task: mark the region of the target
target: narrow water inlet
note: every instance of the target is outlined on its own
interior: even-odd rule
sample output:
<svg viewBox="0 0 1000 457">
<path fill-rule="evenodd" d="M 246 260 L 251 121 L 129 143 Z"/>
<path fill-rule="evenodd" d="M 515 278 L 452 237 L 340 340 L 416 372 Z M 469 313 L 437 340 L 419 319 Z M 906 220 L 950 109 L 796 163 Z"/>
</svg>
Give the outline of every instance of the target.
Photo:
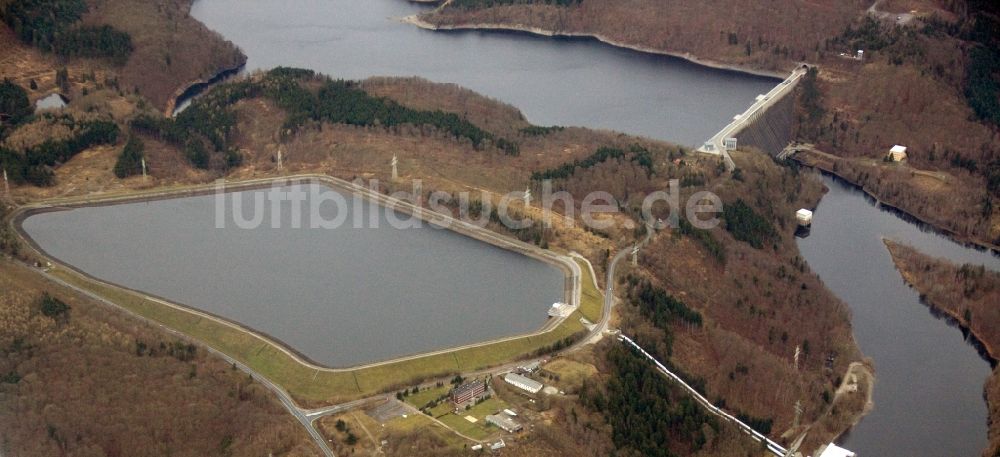
<svg viewBox="0 0 1000 457">
<path fill-rule="evenodd" d="M 874 360 L 877 380 L 874 392 L 875 409 L 843 439 L 845 446 L 860 455 L 901 456 L 979 455 L 986 446 L 988 411 L 982 395 L 984 382 L 991 372 L 990 366 L 958 329 L 934 315 L 920 299 L 919 294 L 904 283 L 881 239 L 886 238 L 915 246 L 924 253 L 960 263 L 983 264 L 992 269 L 1000 269 L 1000 259 L 990 253 L 963 246 L 941 235 L 903 219 L 893 211 L 878 207 L 859 189 L 829 176 L 823 179 L 829 190 L 816 208 L 809 236 L 797 240 L 802 256 L 830 289 L 850 306 L 854 335 L 863 353 Z"/>
</svg>

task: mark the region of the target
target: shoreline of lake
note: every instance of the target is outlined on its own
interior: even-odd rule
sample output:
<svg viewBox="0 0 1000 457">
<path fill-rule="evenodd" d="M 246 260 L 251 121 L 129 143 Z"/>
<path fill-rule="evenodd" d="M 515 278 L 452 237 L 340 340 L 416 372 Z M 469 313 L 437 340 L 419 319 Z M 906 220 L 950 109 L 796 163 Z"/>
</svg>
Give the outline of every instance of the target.
<svg viewBox="0 0 1000 457">
<path fill-rule="evenodd" d="M 988 242 L 960 235 L 950 230 L 932 223 L 917 215 L 891 202 L 882 199 L 869 189 L 845 177 L 830 167 L 826 167 L 819 163 L 806 162 L 792 155 L 791 159 L 803 166 L 815 169 L 855 188 L 862 192 L 879 206 L 895 213 L 905 220 L 924 229 L 928 229 L 948 238 L 964 247 L 990 253 L 1000 258 L 1000 245 L 993 244 Z"/>
<path fill-rule="evenodd" d="M 595 41 L 613 47 L 651 55 L 676 58 L 711 69 L 728 71 L 783 80 L 789 75 L 783 72 L 759 69 L 729 64 L 714 60 L 699 58 L 690 53 L 686 53 L 666 51 L 650 47 L 630 44 L 611 39 L 601 34 L 595 33 L 558 31 L 536 27 L 527 26 L 519 24 L 483 23 L 452 25 L 437 25 L 420 18 L 418 14 L 399 18 L 400 21 L 426 30 L 447 32 L 454 31 L 512 32 L 552 38 L 582 39 Z"/>
</svg>

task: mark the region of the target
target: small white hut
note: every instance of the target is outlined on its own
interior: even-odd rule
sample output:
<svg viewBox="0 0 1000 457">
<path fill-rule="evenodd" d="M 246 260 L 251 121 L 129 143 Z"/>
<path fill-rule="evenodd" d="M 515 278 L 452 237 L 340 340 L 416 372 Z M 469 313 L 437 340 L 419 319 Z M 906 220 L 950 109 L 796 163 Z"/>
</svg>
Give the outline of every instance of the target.
<svg viewBox="0 0 1000 457">
<path fill-rule="evenodd" d="M 891 161 L 897 162 L 901 162 L 907 158 L 907 147 L 900 145 L 894 145 L 889 152 L 889 157 Z"/>
<path fill-rule="evenodd" d="M 553 303 L 548 312 L 549 317 L 566 317 L 570 315 L 573 311 L 573 307 L 565 303 L 557 302 Z"/>
<path fill-rule="evenodd" d="M 796 220 L 800 226 L 807 227 L 811 225 L 812 220 L 813 216 L 813 212 L 807 209 L 799 209 L 796 213 Z"/>
</svg>

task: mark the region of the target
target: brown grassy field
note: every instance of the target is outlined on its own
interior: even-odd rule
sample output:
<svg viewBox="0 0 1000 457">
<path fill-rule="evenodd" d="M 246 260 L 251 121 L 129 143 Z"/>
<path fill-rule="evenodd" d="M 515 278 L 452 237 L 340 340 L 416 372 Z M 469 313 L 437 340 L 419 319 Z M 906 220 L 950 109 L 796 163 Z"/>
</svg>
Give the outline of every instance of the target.
<svg viewBox="0 0 1000 457">
<path fill-rule="evenodd" d="M 84 88 L 95 88 L 97 83 L 85 80 L 93 73 L 95 80 L 103 82 L 107 77 L 114 77 L 116 71 L 103 62 L 85 59 L 75 59 L 65 62 L 53 55 L 44 54 L 33 48 L 20 42 L 11 29 L 0 22 L 0 46 L 4 47 L 0 55 L 0 78 L 9 79 L 27 90 L 30 101 L 35 101 L 59 90 L 56 83 L 56 71 L 62 68 L 67 69 L 72 89 L 71 94 L 63 94 L 72 98 Z M 35 81 L 37 89 L 31 91 L 30 86 L 31 81 Z"/>
<path fill-rule="evenodd" d="M 1000 343 L 1000 327 L 996 326 L 1000 319 L 1000 273 L 979 267 L 967 265 L 961 266 L 923 254 L 912 247 L 889 240 L 885 240 L 896 266 L 908 284 L 919 292 L 928 305 L 956 320 L 962 328 L 972 332 L 993 360 L 997 360 Z M 1000 371 L 995 371 L 987 382 L 985 391 L 990 413 L 990 447 L 982 454 L 987 457 L 1000 454 Z"/>
<path fill-rule="evenodd" d="M 313 444 L 303 430 L 266 389 L 249 380 L 246 375 L 196 347 L 191 347 L 155 328 L 41 279 L 25 268 L 0 260 L 0 373 L 7 377 L 0 384 L 0 426 L 3 437 L 0 449 L 4 455 L 31 456 L 72 455 L 269 455 L 314 455 Z M 39 312 L 39 299 L 46 292 L 71 306 L 64 317 L 51 318 Z"/>
</svg>

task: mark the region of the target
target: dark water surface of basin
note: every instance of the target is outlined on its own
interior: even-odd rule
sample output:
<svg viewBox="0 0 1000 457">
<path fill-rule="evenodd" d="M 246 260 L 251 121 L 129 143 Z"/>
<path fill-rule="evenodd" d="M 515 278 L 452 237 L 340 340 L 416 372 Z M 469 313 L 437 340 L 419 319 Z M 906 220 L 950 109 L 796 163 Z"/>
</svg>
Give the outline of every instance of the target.
<svg viewBox="0 0 1000 457">
<path fill-rule="evenodd" d="M 149 293 L 230 319 L 276 338 L 315 361 L 328 366 L 348 366 L 534 331 L 543 326 L 551 303 L 563 300 L 564 274 L 556 267 L 447 230 L 429 227 L 398 229 L 389 224 L 405 215 L 378 210 L 378 227 L 354 228 L 350 222 L 336 229 L 310 229 L 307 221 L 295 229 L 291 223 L 291 201 L 280 203 L 281 223 L 274 229 L 270 223 L 274 208 L 265 200 L 260 228 L 242 229 L 228 216 L 224 228 L 216 228 L 216 196 L 205 196 L 82 208 L 30 215 L 21 227 L 45 252 L 97 278 Z M 247 220 L 254 214 L 254 195 L 263 195 L 267 189 L 229 194 L 227 215 L 232 213 L 232 198 L 239 197 Z M 312 184 L 297 187 L 310 192 L 302 208 L 309 208 L 319 191 L 331 189 Z M 328 221 L 334 219 L 333 205 L 320 206 Z M 376 205 L 363 203 L 364 221 Z M 348 208 L 347 221 L 353 221 L 353 210 Z"/>
</svg>

